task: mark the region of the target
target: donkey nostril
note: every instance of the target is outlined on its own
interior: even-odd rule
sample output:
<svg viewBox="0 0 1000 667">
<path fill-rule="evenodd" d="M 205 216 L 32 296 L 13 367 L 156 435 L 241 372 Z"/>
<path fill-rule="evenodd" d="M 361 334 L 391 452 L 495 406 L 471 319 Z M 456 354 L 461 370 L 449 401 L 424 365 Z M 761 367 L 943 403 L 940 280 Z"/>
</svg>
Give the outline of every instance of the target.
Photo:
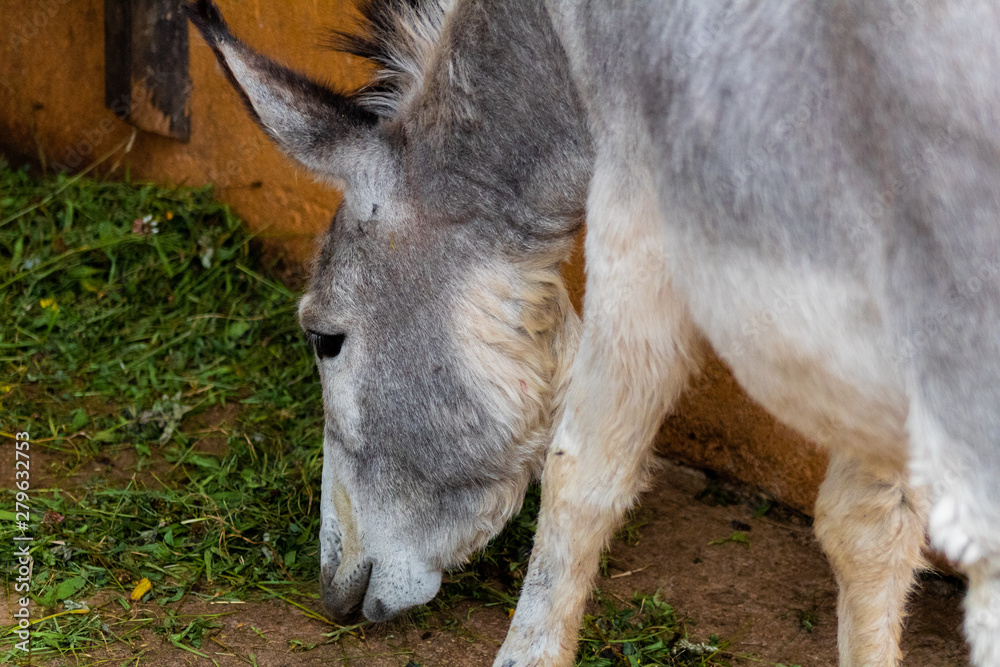
<svg viewBox="0 0 1000 667">
<path fill-rule="evenodd" d="M 371 622 L 382 622 L 387 621 L 393 616 L 381 599 L 375 599 L 373 602 L 366 606 L 365 615 Z"/>
<path fill-rule="evenodd" d="M 326 566 L 321 570 L 321 595 L 323 605 L 328 615 L 335 621 L 342 624 L 346 621 L 355 618 L 365 596 L 371 571 L 371 562 L 361 565 L 356 565 L 348 571 L 339 572 L 337 568 Z"/>
<path fill-rule="evenodd" d="M 357 608 L 345 612 L 338 608 L 328 598 L 324 597 L 323 602 L 323 606 L 326 616 L 331 620 L 341 625 L 349 625 L 358 618 Z"/>
</svg>

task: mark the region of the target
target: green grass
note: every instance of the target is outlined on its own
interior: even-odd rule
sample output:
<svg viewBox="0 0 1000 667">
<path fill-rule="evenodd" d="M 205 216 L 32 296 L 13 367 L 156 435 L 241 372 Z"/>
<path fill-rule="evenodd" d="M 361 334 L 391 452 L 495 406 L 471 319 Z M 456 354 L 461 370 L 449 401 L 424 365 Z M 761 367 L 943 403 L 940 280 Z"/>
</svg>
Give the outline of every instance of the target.
<svg viewBox="0 0 1000 667">
<path fill-rule="evenodd" d="M 618 604 L 598 593 L 597 598 L 602 612 L 598 615 L 585 615 L 576 662 L 579 667 L 616 667 L 620 665 L 631 667 L 658 665 L 673 667 L 714 667 L 729 664 L 723 660 L 726 644 L 713 635 L 708 643 L 696 643 L 689 640 L 673 608 L 656 595 L 635 594 L 630 603 Z"/>
<path fill-rule="evenodd" d="M 320 390 L 311 354 L 295 323 L 296 294 L 278 282 L 251 247 L 251 238 L 228 208 L 212 200 L 210 191 L 68 179 L 65 175 L 36 179 L 0 164 L 0 329 L 0 432 L 7 448 L 15 432 L 29 432 L 32 440 L 33 599 L 52 613 L 64 599 L 81 600 L 106 587 L 125 593 L 144 577 L 154 582 L 149 598 L 165 605 L 186 596 L 242 598 L 265 584 L 273 595 L 313 594 L 316 580 L 321 428 Z M 52 650 L 71 651 L 104 637 L 85 631 L 92 621 L 81 616 L 60 616 L 35 628 Z M 40 488 L 42 473 L 70 474 L 96 461 L 111 468 L 125 456 L 139 468 L 135 479 L 86 480 L 61 490 Z M 5 491 L 0 513 L 0 561 L 12 561 L 13 493 Z M 196 646 L 204 629 L 194 628 L 176 640 Z"/>
<path fill-rule="evenodd" d="M 11 460 L 15 432 L 31 435 L 32 597 L 48 617 L 33 624 L 34 660 L 80 655 L 110 642 L 135 648 L 151 630 L 176 647 L 195 654 L 217 626 L 218 615 L 187 616 L 177 611 L 182 600 L 241 600 L 278 597 L 313 618 L 318 588 L 318 534 L 322 428 L 321 395 L 312 355 L 295 322 L 297 293 L 280 282 L 239 220 L 206 189 L 177 189 L 56 176 L 32 177 L 24 170 L 12 170 L 0 159 L 0 434 L 5 460 Z M 638 598 L 638 608 L 605 606 L 605 614 L 586 620 L 580 657 L 581 665 L 709 665 L 704 654 L 690 660 L 675 650 L 683 638 L 671 609 L 656 598 Z M 449 573 L 439 598 L 421 613 L 430 616 L 463 600 L 512 608 L 525 573 L 540 499 L 533 488 L 519 517 L 461 572 Z M 14 491 L 0 489 L 0 563 L 14 561 Z M 0 628 L 0 663 L 18 659 L 11 628 Z M 153 586 L 138 605 L 129 596 L 144 578 Z M 359 626 L 331 627 L 330 642 L 358 631 Z M 5 593 L 13 596 L 13 574 L 4 567 Z"/>
</svg>

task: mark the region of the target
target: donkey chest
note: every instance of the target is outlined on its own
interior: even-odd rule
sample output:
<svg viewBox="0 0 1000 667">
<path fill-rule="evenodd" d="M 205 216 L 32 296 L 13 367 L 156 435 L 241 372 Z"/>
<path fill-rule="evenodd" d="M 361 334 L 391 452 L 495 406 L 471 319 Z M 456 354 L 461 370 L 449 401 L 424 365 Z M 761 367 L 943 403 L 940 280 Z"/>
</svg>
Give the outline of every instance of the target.
<svg viewBox="0 0 1000 667">
<path fill-rule="evenodd" d="M 875 298 L 859 282 L 820 271 L 779 269 L 744 257 L 715 262 L 703 260 L 697 271 L 692 266 L 678 282 L 687 291 L 693 320 L 733 372 L 747 393 L 777 418 L 819 444 L 834 449 L 852 450 L 854 454 L 902 463 L 905 459 L 905 424 L 907 405 L 899 368 Z"/>
</svg>

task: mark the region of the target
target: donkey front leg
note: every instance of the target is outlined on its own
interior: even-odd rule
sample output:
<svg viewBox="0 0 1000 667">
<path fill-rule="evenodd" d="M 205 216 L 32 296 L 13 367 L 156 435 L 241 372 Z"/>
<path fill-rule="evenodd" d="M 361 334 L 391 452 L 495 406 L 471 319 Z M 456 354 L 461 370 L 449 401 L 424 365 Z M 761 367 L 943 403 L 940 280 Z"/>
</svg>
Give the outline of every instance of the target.
<svg viewBox="0 0 1000 667">
<path fill-rule="evenodd" d="M 906 598 L 912 586 L 916 569 L 923 565 L 922 550 L 924 544 L 928 505 L 924 493 L 911 488 L 907 481 L 908 474 L 901 465 L 896 469 L 870 465 L 834 452 L 817 500 L 815 526 L 817 535 L 830 561 L 838 583 L 838 636 L 840 667 L 895 667 L 900 659 L 899 643 L 903 621 Z"/>
<path fill-rule="evenodd" d="M 583 606 L 589 594 L 601 552 L 621 518 L 642 487 L 655 433 L 666 411 L 681 392 L 691 369 L 692 328 L 684 305 L 672 288 L 668 278 L 660 212 L 647 178 L 617 179 L 614 170 L 597 168 L 588 201 L 587 286 L 583 337 L 573 365 L 562 416 L 549 451 L 542 480 L 542 506 L 532 556 L 511 629 L 495 663 L 496 667 L 561 666 L 572 664 Z"/>
</svg>

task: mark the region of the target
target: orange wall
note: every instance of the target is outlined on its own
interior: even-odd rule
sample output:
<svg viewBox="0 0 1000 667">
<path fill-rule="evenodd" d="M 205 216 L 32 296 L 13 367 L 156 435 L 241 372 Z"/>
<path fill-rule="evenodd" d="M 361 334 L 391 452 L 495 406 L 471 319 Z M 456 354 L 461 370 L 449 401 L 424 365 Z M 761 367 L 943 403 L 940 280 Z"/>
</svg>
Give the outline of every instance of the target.
<svg viewBox="0 0 1000 667">
<path fill-rule="evenodd" d="M 129 137 L 132 128 L 104 108 L 103 3 L 98 0 L 0 0 L 0 40 L 0 145 L 36 158 L 80 170 Z M 308 258 L 314 234 L 326 227 L 340 199 L 336 192 L 315 182 L 312 176 L 279 153 L 250 121 L 203 40 L 191 30 L 192 130 L 190 143 L 183 144 L 142 131 L 118 169 L 118 176 L 128 164 L 133 178 L 176 184 L 215 184 L 219 195 L 276 247 L 299 259 Z M 355 86 L 365 78 L 358 60 L 319 48 L 323 28 L 347 28 L 354 15 L 351 0 L 311 0 L 297 3 L 223 0 L 219 4 L 236 32 L 256 47 L 316 77 L 343 86 Z M 111 157 L 102 167 L 111 167 L 117 161 Z"/>
<path fill-rule="evenodd" d="M 249 119 L 204 42 L 191 31 L 192 133 L 187 145 L 140 131 L 128 155 L 114 155 L 96 173 L 113 168 L 117 178 L 129 167 L 133 179 L 192 185 L 215 184 L 218 194 L 266 240 L 269 248 L 295 261 L 309 259 L 315 234 L 326 228 L 340 197 L 278 152 Z M 132 129 L 104 108 L 103 4 L 97 0 L 0 0 L 0 74 L 0 148 L 81 170 L 128 138 Z M 720 363 L 712 357 L 705 372 L 661 431 L 660 450 L 695 465 L 709 467 L 767 490 L 793 506 L 810 512 L 826 457 L 773 420 L 746 398 Z M 355 59 L 318 48 L 323 28 L 347 28 L 354 17 L 351 0 L 298 0 L 293 3 L 256 0 L 218 0 L 234 31 L 250 44 L 292 66 L 339 86 L 352 87 L 363 81 L 365 70 Z M 582 293 L 582 261 L 578 258 L 568 272 L 573 293 Z"/>
</svg>

